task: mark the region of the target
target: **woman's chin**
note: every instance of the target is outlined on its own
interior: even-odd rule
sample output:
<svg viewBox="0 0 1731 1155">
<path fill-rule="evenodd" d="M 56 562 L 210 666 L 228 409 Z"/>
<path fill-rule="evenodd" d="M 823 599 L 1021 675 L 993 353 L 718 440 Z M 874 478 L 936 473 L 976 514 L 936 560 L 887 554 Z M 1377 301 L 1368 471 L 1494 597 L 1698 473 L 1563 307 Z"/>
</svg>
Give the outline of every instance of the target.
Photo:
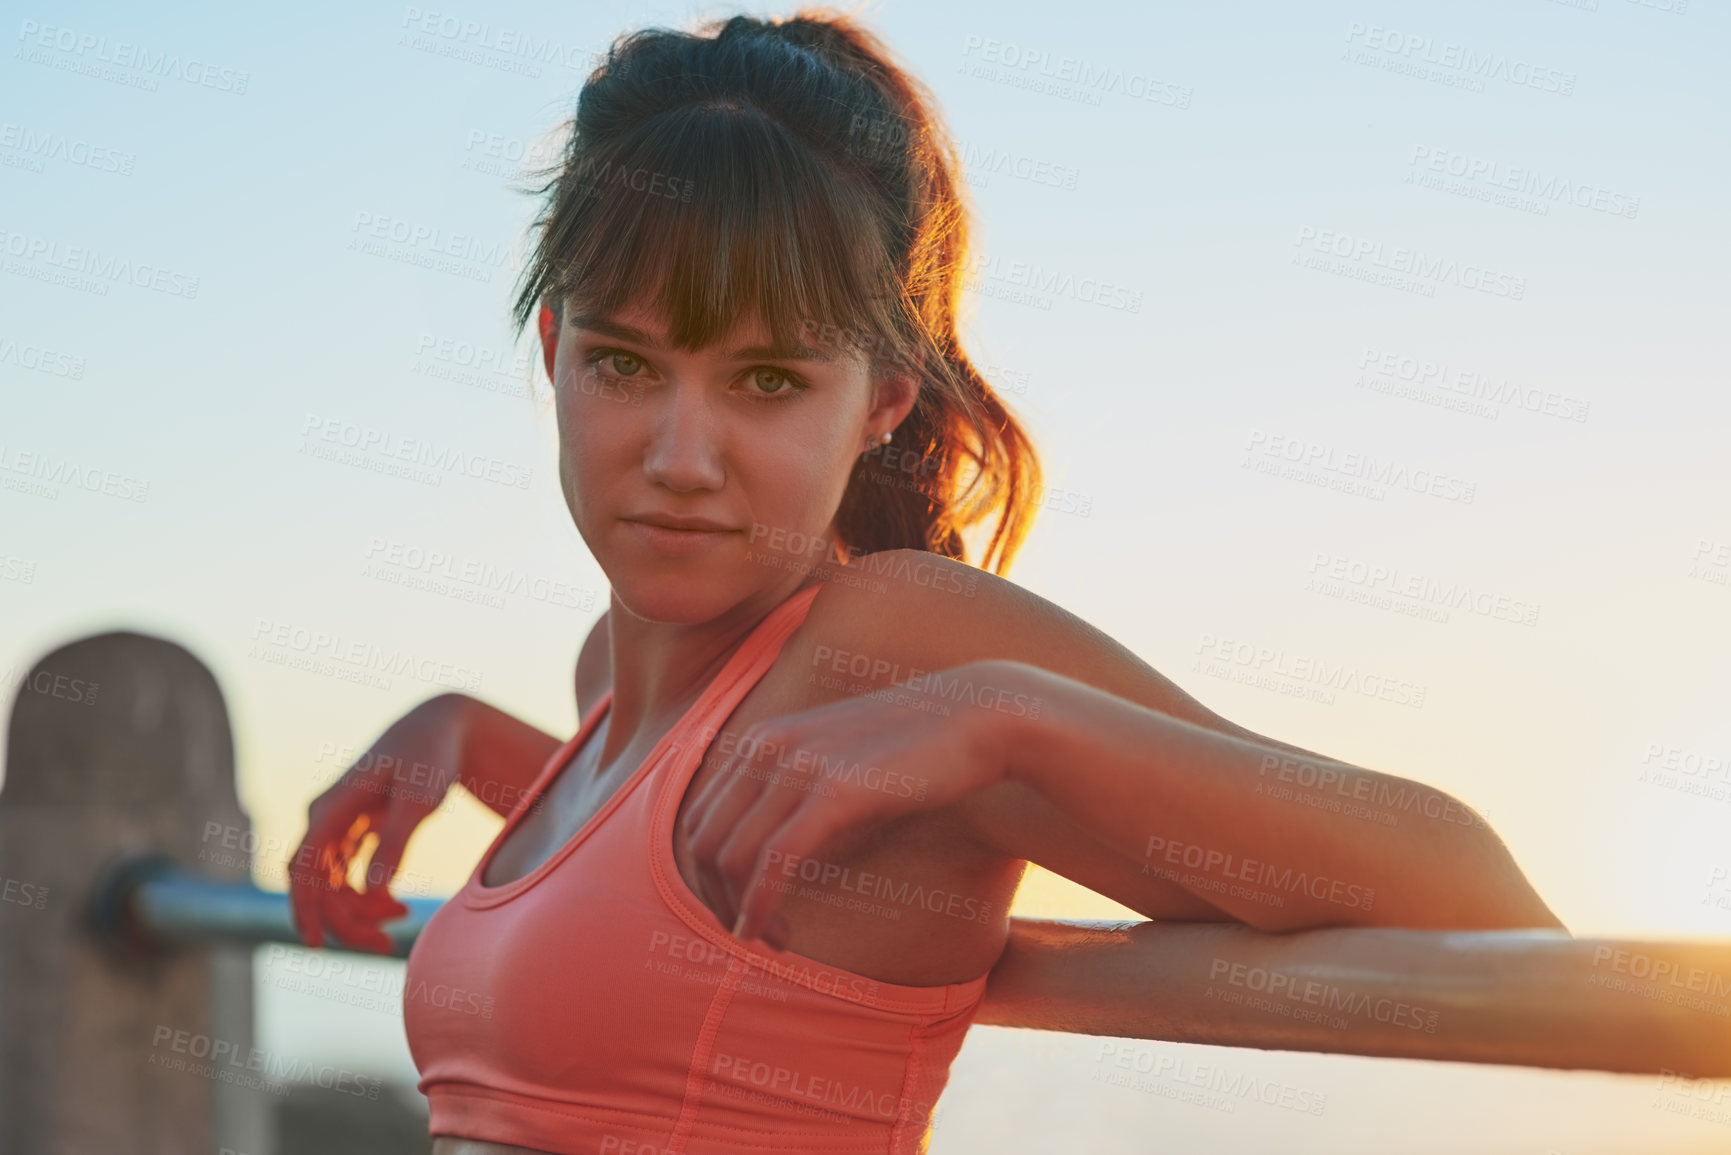
<svg viewBox="0 0 1731 1155">
<path fill-rule="evenodd" d="M 614 597 L 623 608 L 639 619 L 670 624 L 698 624 L 712 620 L 736 604 L 749 591 L 730 592 L 734 584 L 712 566 L 660 562 L 647 565 L 636 564 L 622 567 L 611 584 Z"/>
</svg>

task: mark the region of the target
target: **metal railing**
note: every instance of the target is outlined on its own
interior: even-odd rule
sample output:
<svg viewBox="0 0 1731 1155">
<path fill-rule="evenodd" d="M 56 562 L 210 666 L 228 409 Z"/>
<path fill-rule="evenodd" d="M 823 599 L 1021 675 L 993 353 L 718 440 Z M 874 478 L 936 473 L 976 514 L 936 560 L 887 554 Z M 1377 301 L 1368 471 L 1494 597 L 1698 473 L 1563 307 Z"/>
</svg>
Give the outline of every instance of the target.
<svg viewBox="0 0 1731 1155">
<path fill-rule="evenodd" d="M 273 943 L 304 945 L 294 925 L 287 893 L 260 888 L 249 881 L 216 880 L 181 867 L 172 857 L 143 854 L 114 863 L 98 883 L 92 901 L 93 928 L 99 936 L 134 953 L 149 954 L 179 945 L 216 943 L 242 945 Z M 398 900 L 410 909 L 405 917 L 380 926 L 392 943 L 391 957 L 406 959 L 419 933 L 444 900 L 412 897 Z M 339 943 L 323 949 L 345 950 Z"/>
</svg>

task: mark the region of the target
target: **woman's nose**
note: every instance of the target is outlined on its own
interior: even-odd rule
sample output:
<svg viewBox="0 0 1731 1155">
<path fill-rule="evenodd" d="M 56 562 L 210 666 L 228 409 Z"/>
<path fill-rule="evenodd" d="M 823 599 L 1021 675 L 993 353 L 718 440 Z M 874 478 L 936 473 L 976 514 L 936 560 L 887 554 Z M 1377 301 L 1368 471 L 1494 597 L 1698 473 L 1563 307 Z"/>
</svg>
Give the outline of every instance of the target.
<svg viewBox="0 0 1731 1155">
<path fill-rule="evenodd" d="M 721 449 L 721 431 L 704 401 L 678 386 L 664 392 L 665 407 L 653 416 L 654 426 L 644 457 L 644 471 L 649 480 L 679 491 L 720 488 L 725 478 Z"/>
</svg>

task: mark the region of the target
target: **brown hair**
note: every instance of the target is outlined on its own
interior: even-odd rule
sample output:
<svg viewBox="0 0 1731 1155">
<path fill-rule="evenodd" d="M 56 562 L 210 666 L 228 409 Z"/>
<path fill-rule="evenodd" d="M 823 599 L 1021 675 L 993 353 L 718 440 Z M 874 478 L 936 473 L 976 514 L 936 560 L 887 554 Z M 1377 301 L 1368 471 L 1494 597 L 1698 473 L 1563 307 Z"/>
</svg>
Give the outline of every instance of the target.
<svg viewBox="0 0 1731 1155">
<path fill-rule="evenodd" d="M 955 153 L 928 90 L 895 63 L 881 41 L 840 13 L 809 9 L 775 22 L 740 15 L 705 25 L 706 36 L 656 27 L 621 35 L 582 88 L 561 154 L 532 192 L 548 199 L 531 227 L 537 239 L 512 312 L 519 334 L 544 304 L 558 320 L 567 301 L 589 316 L 609 316 L 637 301 L 649 301 L 668 319 L 670 340 L 691 351 L 727 335 L 742 315 L 761 317 L 778 344 L 834 344 L 865 351 L 875 371 L 906 371 L 920 382 L 917 404 L 895 432 L 894 449 L 865 453 L 842 498 L 836 525 L 851 554 L 912 547 L 967 561 L 961 531 L 1000 511 L 980 565 L 1005 573 L 1035 514 L 1042 473 L 1031 441 L 960 347 L 955 325 L 970 232 Z"/>
</svg>

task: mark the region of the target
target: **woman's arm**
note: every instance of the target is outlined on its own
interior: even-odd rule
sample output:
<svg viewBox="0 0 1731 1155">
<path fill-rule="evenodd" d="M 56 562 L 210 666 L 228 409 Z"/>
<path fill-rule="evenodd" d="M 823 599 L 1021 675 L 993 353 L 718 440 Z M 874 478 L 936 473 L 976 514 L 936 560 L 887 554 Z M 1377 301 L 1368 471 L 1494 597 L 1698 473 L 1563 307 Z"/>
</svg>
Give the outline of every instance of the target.
<svg viewBox="0 0 1731 1155">
<path fill-rule="evenodd" d="M 991 688 L 992 702 L 1039 703 L 1038 710 L 974 709 L 966 715 L 1003 754 L 1008 782 L 1029 787 L 1071 821 L 1126 857 L 1141 860 L 1144 871 L 1176 882 L 1243 922 L 1267 932 L 1331 926 L 1398 926 L 1435 929 L 1561 927 L 1495 834 L 1471 809 L 1421 784 L 1319 756 L 1302 756 L 1188 722 L 1026 663 L 988 660 L 946 671 L 923 684 L 942 693 L 943 681 Z M 983 808 L 975 807 L 993 844 L 1014 853 L 1014 837 Z"/>
<path fill-rule="evenodd" d="M 1555 931 L 1440 932 L 1338 927 L 1277 935 L 1234 924 L 1136 923 L 1074 924 L 1012 918 L 1010 939 L 991 975 L 977 1023 L 1097 1035 L 1245 1047 L 1717 1078 L 1731 1075 L 1731 944 L 1574 939 Z M 1110 1066 L 1132 1057 L 1133 1049 L 1103 1039 L 1097 1061 Z"/>
<path fill-rule="evenodd" d="M 425 701 L 389 727 L 339 780 L 309 805 L 307 831 L 290 862 L 290 902 L 295 924 L 308 946 L 322 946 L 327 929 L 346 945 L 386 953 L 392 946 L 377 924 L 403 916 L 406 910 L 388 891 L 409 841 L 426 817 L 443 803 L 452 784 L 459 784 L 501 817 L 510 816 L 561 740 L 481 701 L 450 692 Z M 575 677 L 579 709 L 585 715 L 606 688 L 608 666 L 605 612 L 581 648 Z M 345 880 L 365 850 L 370 835 L 375 837 L 366 866 L 367 891 L 355 891 Z"/>
<path fill-rule="evenodd" d="M 479 700 L 455 693 L 446 695 L 447 724 L 455 728 L 459 784 L 500 816 L 507 818 L 561 743 L 559 739 Z M 579 715 L 586 718 L 610 683 L 609 635 L 606 610 L 591 628 L 578 654 L 574 678 Z"/>
<path fill-rule="evenodd" d="M 1032 861 L 1153 919 L 1248 921 L 1260 927 L 1285 929 L 1355 922 L 1492 929 L 1516 925 L 1558 927 L 1490 828 L 1447 793 L 1406 779 L 1362 769 L 1256 733 L 1218 715 L 1112 638 L 1066 610 L 1018 586 L 952 559 L 911 549 L 864 556 L 836 573 L 850 575 L 815 598 L 804 626 L 789 638 L 782 661 L 797 671 L 809 708 L 901 684 L 933 687 L 944 702 L 970 703 L 992 687 L 947 676 L 969 663 L 1001 661 L 1036 667 L 1141 717 L 1115 776 L 1140 798 L 1139 808 L 1100 814 L 1086 807 L 1072 815 L 1056 798 L 1020 780 L 980 790 L 956 806 L 974 840 L 992 854 Z M 1254 887 L 1260 899 L 1244 900 L 1242 878 L 1221 878 L 1227 852 L 1236 854 L 1232 865 L 1261 879 L 1265 859 L 1274 867 L 1266 882 L 1310 890 L 1321 875 L 1323 899 Z M 1147 765 L 1150 733 L 1166 746 L 1160 787 L 1188 790 L 1186 813 L 1157 808 Z M 1290 861 L 1274 860 L 1234 822 L 1244 800 L 1260 800 L 1260 833 L 1279 832 Z M 1050 765 L 1052 776 L 1079 775 L 1070 785 L 1097 780 L 1086 734 Z M 1185 778 L 1184 755 L 1205 749 L 1218 761 L 1236 756 L 1248 773 Z M 1331 874 L 1308 857 L 1320 851 L 1352 869 Z M 1448 906 L 1431 910 L 1427 898 L 1446 875 Z M 1155 719 L 1188 723 L 1184 733 Z M 1358 909 L 1332 901 L 1358 896 Z M 1185 867 L 1186 856 L 1209 871 Z"/>
<path fill-rule="evenodd" d="M 464 695 L 448 694 L 448 725 L 454 728 L 458 771 L 455 781 L 495 813 L 507 818 L 561 743 L 558 738 L 488 704 Z"/>
<path fill-rule="evenodd" d="M 476 700 L 456 693 L 426 700 L 392 724 L 342 776 L 309 804 L 306 832 L 289 863 L 290 905 L 294 922 L 307 946 L 322 947 L 327 931 L 345 946 L 388 953 L 392 945 L 378 924 L 403 916 L 408 910 L 388 892 L 410 839 L 426 817 L 442 804 L 453 782 L 458 782 L 497 812 L 506 813 L 521 800 L 521 791 L 557 745 L 555 738 Z M 346 880 L 364 856 L 365 891 L 358 891 Z"/>
</svg>

